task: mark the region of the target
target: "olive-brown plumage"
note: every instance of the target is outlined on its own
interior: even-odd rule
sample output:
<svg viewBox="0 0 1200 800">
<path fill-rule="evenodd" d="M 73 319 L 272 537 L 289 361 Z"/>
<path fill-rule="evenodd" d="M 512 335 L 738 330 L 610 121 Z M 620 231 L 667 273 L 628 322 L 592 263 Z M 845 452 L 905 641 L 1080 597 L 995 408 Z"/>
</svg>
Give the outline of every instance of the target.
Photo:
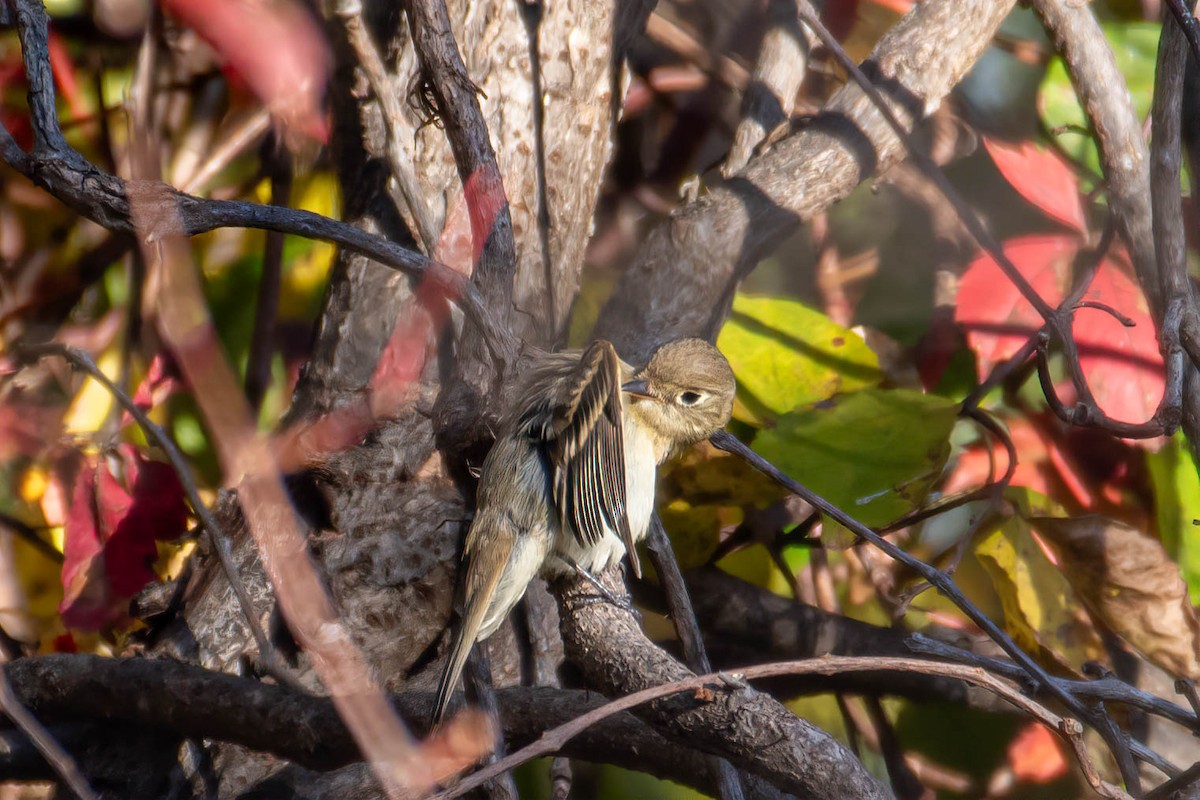
<svg viewBox="0 0 1200 800">
<path fill-rule="evenodd" d="M 676 451 L 716 432 L 729 420 L 735 386 L 731 368 L 716 348 L 703 340 L 687 339 L 664 345 L 639 372 L 620 361 L 610 343 L 598 340 L 581 353 L 540 354 L 526 373 L 502 422 L 495 444 L 482 466 L 476 514 L 464 548 L 463 616 L 441 677 L 434 709 L 434 723 L 442 719 L 473 644 L 486 638 L 497 629 L 537 573 L 552 577 L 577 567 L 596 573 L 628 555 L 636 576 L 641 574 L 634 545 L 645 536 L 652 513 L 657 465 Z"/>
</svg>

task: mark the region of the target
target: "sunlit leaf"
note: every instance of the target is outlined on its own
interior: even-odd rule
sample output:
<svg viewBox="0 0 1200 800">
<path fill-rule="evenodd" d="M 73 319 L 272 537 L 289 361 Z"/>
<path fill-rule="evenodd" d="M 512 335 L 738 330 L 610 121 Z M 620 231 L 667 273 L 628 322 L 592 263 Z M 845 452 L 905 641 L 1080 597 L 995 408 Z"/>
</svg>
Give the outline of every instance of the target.
<svg viewBox="0 0 1200 800">
<path fill-rule="evenodd" d="M 994 163 L 1006 180 L 1029 202 L 1057 221 L 1081 233 L 1087 233 L 1087 221 L 1080 195 L 1078 180 L 1074 170 L 1057 154 L 1030 141 L 1010 144 L 985 136 L 983 142 Z"/>
<path fill-rule="evenodd" d="M 1189 588 L 1190 599 L 1193 604 L 1200 603 L 1200 530 L 1195 523 L 1200 517 L 1200 474 L 1195 461 L 1182 433 L 1177 433 L 1159 452 L 1147 454 L 1147 465 L 1154 490 L 1156 519 L 1159 535 L 1165 549 L 1178 565 Z"/>
<path fill-rule="evenodd" d="M 126 601 L 156 577 L 152 567 L 159 556 L 155 541 L 177 539 L 186 529 L 188 512 L 179 478 L 168 464 L 148 460 L 131 445 L 120 445 L 111 456 L 87 457 L 79 468 L 73 489 L 72 504 L 67 518 L 62 575 L 64 595 L 60 609 L 65 624 L 84 629 L 98 629 L 122 618 Z"/>
<path fill-rule="evenodd" d="M 738 380 L 738 402 L 734 410 L 737 418 L 755 424 L 765 423 L 773 417 L 829 398 L 836 394 L 878 384 L 882 378 L 877 357 L 857 334 L 832 322 L 824 315 L 794 300 L 783 298 L 739 295 L 734 299 L 732 315 L 720 333 L 717 345 L 730 361 Z"/>
<path fill-rule="evenodd" d="M 1028 523 L 1022 518 L 1013 516 L 1007 519 L 975 545 L 975 556 L 989 575 L 1004 610 L 1006 630 L 1023 649 L 1037 656 L 1045 664 L 1055 664 L 1078 671 L 1086 661 L 1102 657 L 1103 649 L 1096 632 L 1077 617 L 1078 603 L 1067 581 L 1050 561 L 1031 535 Z"/>
<path fill-rule="evenodd" d="M 1076 311 L 1073 330 L 1083 371 L 1101 409 L 1121 421 L 1141 422 L 1151 417 L 1163 393 L 1164 371 L 1152 320 L 1142 293 L 1117 260 L 1104 260 L 1083 300 L 1105 304 L 1135 323 L 1127 327 L 1104 310 L 1083 307 Z M 1041 317 L 988 255 L 981 255 L 972 263 L 960 282 L 955 319 L 966 329 L 969 343 L 976 352 L 981 378 L 999 362 L 1012 356 L 1043 324 Z M 1032 235 L 1004 243 L 1005 254 L 1045 302 L 1055 307 L 1066 295 L 1071 278 L 1071 267 L 1079 245 L 1075 237 Z"/>
<path fill-rule="evenodd" d="M 1014 776 L 1019 780 L 1032 783 L 1048 783 L 1066 774 L 1070 765 L 1063 750 L 1063 745 L 1059 737 L 1041 723 L 1030 722 L 1017 736 L 1009 746 L 1008 751 L 1009 764 Z"/>
<path fill-rule="evenodd" d="M 64 427 L 67 433 L 89 433 L 98 430 L 110 412 L 114 401 L 111 392 L 89 375 L 84 381 L 72 402 L 64 418 Z M 104 374 L 112 380 L 116 380 L 120 362 L 120 355 L 116 349 L 109 349 L 97 361 L 97 365 Z"/>
<path fill-rule="evenodd" d="M 846 395 L 841 395 L 780 417 L 775 427 L 762 431 L 755 439 L 752 448 L 805 485 L 867 525 L 880 525 L 894 520 L 924 504 L 932 483 L 938 478 L 950 452 L 949 436 L 955 424 L 957 404 L 947 399 L 905 390 L 866 389 Z"/>
<path fill-rule="evenodd" d="M 337 248 L 329 243 L 288 236 L 285 240 L 283 264 L 284 268 L 279 307 L 280 319 L 310 320 L 318 313 Z M 319 172 L 298 181 L 291 201 L 295 208 L 335 218 L 341 218 L 341 201 L 339 185 L 330 172 Z"/>
</svg>

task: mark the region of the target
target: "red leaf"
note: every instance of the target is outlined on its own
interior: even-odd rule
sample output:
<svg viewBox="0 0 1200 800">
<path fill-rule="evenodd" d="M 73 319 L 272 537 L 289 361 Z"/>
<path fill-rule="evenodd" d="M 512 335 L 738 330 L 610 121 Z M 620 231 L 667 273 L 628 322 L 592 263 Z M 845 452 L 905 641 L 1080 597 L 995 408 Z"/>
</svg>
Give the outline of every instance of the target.
<svg viewBox="0 0 1200 800">
<path fill-rule="evenodd" d="M 994 163 L 1002 175 L 1026 200 L 1057 221 L 1081 233 L 1087 233 L 1087 222 L 1079 191 L 1077 177 L 1071 166 L 1054 152 L 1040 147 L 1028 140 L 1016 145 L 1009 144 L 984 136 L 983 142 Z"/>
<path fill-rule="evenodd" d="M 955 319 L 967 332 L 968 344 L 976 351 L 979 373 L 984 376 L 998 363 L 1012 356 L 1043 324 L 1042 319 L 988 255 L 982 254 L 971 263 L 959 283 Z M 1065 295 L 1064 286 L 1078 248 L 1078 241 L 1072 236 L 1031 236 L 1005 242 L 1004 252 L 1038 293 L 1053 306 Z"/>
<path fill-rule="evenodd" d="M 124 617 L 126 601 L 157 577 L 151 567 L 157 556 L 156 541 L 178 538 L 186 529 L 188 513 L 182 486 L 173 470 L 166 464 L 147 460 L 131 444 L 120 445 L 110 458 L 86 457 L 77 474 L 72 493 L 72 504 L 65 523 L 63 572 L 64 597 L 60 609 L 64 624 L 81 629 L 99 629 Z"/>
<path fill-rule="evenodd" d="M 1076 312 L 1073 330 L 1079 349 L 1081 366 L 1101 409 L 1119 421 L 1140 422 L 1151 417 L 1164 389 L 1164 370 L 1152 323 L 1142 293 L 1115 260 L 1105 260 L 1084 299 L 1111 306 L 1136 324 L 1127 328 L 1106 312 L 1083 307 Z M 969 266 L 960 283 L 955 318 L 966 330 L 969 345 L 976 351 L 979 368 L 984 375 L 997 363 L 1011 356 L 1042 324 L 1041 318 L 988 256 L 982 255 Z M 1073 236 L 1030 236 L 1006 242 L 1005 253 L 1044 300 L 1055 306 L 1064 298 L 1078 244 Z M 1071 396 L 1063 395 L 1064 402 L 1072 402 Z"/>
<path fill-rule="evenodd" d="M 0 103 L 0 121 L 22 149 L 28 151 L 32 146 L 32 130 L 27 109 L 10 107 L 8 102 Z M 0 97 L 6 101 L 19 94 L 23 96 L 27 86 L 24 74 L 23 64 L 19 58 L 11 58 L 0 63 Z"/>
<path fill-rule="evenodd" d="M 962 331 L 955 325 L 952 309 L 940 306 L 934 310 L 928 329 L 914 348 L 913 355 L 920 380 L 926 391 L 934 391 L 955 354 L 962 349 Z"/>
<path fill-rule="evenodd" d="M 1008 760 L 1013 774 L 1018 780 L 1033 783 L 1048 783 L 1066 774 L 1069 766 L 1059 741 L 1051 731 L 1040 723 L 1029 723 L 1010 744 L 1008 750 Z"/>
<path fill-rule="evenodd" d="M 1131 278 L 1114 261 L 1105 261 L 1084 298 L 1113 307 L 1136 324 L 1128 328 L 1103 310 L 1084 308 L 1075 313 L 1074 330 L 1084 372 L 1101 408 L 1112 417 L 1122 421 L 1141 422 L 1153 416 L 1165 388 L 1165 370 L 1152 321 L 1143 295 Z"/>
<path fill-rule="evenodd" d="M 182 380 L 179 378 L 176 366 L 173 361 L 160 352 L 153 357 L 146 374 L 136 389 L 132 399 L 135 405 L 146 413 L 183 388 Z M 126 411 L 122 418 L 122 425 L 128 424 L 133 418 Z"/>
<path fill-rule="evenodd" d="M 90 578 L 91 573 L 98 569 L 94 563 L 102 556 L 103 546 L 94 489 L 96 464 L 89 458 L 80 467 L 73 487 L 71 504 L 64 529 L 64 562 L 62 572 L 64 597 L 59 609 L 65 623 L 74 627 L 93 629 L 101 628 L 108 617 L 108 607 L 104 580 Z"/>
<path fill-rule="evenodd" d="M 63 408 L 39 404 L 18 392 L 11 392 L 0 403 L 0 461 L 7 462 L 18 456 L 33 456 L 42 452 L 56 440 L 61 433 Z"/>
<path fill-rule="evenodd" d="M 64 653 L 78 653 L 78 646 L 72 634 L 69 631 L 54 638 L 50 648 L 51 652 Z"/>
<path fill-rule="evenodd" d="M 844 40 L 853 28 L 858 18 L 858 0 L 832 0 L 827 2 L 821 12 L 821 16 L 830 33 L 839 41 Z"/>
<path fill-rule="evenodd" d="M 252 89 L 277 120 L 307 136 L 325 142 L 328 137 L 328 122 L 323 110 L 323 97 L 332 62 L 327 42 L 310 13 L 302 5 L 291 0 L 159 0 L 162 5 L 200 35 Z"/>
<path fill-rule="evenodd" d="M 1049 462 L 1048 451 L 1055 444 L 1047 440 L 1043 432 L 1022 417 L 1004 419 L 1010 437 L 1020 456 L 1010 485 L 1030 488 L 1044 495 L 1052 495 L 1053 469 Z M 991 480 L 997 480 L 1003 473 L 1006 467 L 1006 457 L 1001 447 L 993 449 L 986 443 L 968 446 L 956 458 L 941 490 L 948 495 L 977 488 L 988 482 L 991 470 Z"/>
</svg>

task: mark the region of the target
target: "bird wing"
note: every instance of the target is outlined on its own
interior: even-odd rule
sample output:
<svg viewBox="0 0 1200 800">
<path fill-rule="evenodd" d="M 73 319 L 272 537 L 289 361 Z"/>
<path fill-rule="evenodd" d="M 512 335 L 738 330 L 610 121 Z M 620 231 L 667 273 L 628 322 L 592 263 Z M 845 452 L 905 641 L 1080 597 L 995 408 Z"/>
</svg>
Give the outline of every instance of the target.
<svg viewBox="0 0 1200 800">
<path fill-rule="evenodd" d="M 589 547 L 601 542 L 606 526 L 620 537 L 625 544 L 636 574 L 640 574 L 626 510 L 626 482 L 621 410 L 621 364 L 611 343 L 601 340 L 591 344 L 581 357 L 574 372 L 562 381 L 554 399 L 531 418 L 539 421 L 529 427 L 531 435 L 541 439 L 552 468 L 552 495 L 562 525 L 568 523 L 582 546 Z"/>
</svg>

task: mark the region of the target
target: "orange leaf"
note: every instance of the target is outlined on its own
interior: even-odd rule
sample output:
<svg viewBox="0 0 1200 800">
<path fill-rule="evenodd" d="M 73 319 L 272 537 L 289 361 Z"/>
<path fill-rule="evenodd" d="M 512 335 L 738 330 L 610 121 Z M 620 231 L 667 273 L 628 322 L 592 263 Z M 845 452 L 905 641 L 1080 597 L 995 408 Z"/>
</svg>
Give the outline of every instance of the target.
<svg viewBox="0 0 1200 800">
<path fill-rule="evenodd" d="M 1008 759 L 1013 775 L 1019 780 L 1032 783 L 1048 783 L 1066 774 L 1069 765 L 1059 740 L 1047 727 L 1039 723 L 1029 723 L 1015 738 L 1010 744 L 1008 750 Z"/>
</svg>

